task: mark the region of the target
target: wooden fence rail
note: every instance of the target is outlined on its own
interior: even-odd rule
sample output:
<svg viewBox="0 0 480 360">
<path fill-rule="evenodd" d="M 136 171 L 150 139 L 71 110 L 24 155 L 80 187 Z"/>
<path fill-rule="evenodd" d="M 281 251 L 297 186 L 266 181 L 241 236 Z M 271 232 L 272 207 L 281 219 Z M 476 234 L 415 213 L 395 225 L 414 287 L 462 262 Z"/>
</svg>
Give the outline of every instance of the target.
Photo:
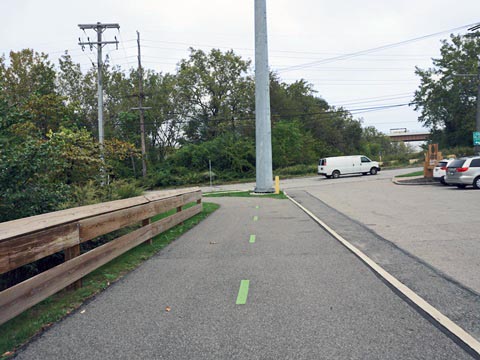
<svg viewBox="0 0 480 360">
<path fill-rule="evenodd" d="M 27 309 L 68 286 L 74 284 L 78 285 L 82 277 L 143 242 L 148 242 L 157 235 L 181 223 L 202 211 L 201 199 L 202 195 L 198 187 L 185 189 L 147 193 L 143 196 L 60 211 L 7 222 L 0 223 L 0 275 L 24 265 L 61 251 L 65 252 L 65 261 L 61 264 L 0 292 L 0 325 Z M 140 228 L 80 255 L 80 244 L 116 230 L 135 224 L 142 224 Z M 176 213 L 158 221 L 150 222 L 151 217 L 176 208 Z M 194 206 L 182 210 L 182 206 L 196 201 Z"/>
</svg>

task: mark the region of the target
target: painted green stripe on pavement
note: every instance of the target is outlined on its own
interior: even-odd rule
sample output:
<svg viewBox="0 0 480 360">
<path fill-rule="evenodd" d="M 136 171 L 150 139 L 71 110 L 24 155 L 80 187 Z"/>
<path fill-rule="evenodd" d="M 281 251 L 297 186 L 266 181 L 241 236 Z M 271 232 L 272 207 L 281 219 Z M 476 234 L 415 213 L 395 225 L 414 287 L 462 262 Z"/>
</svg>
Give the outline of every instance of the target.
<svg viewBox="0 0 480 360">
<path fill-rule="evenodd" d="M 251 243 L 255 243 L 256 239 L 256 235 L 250 235 L 250 239 L 249 242 Z"/>
<path fill-rule="evenodd" d="M 241 280 L 240 288 L 239 291 L 236 302 L 237 305 L 241 305 L 245 304 L 247 299 L 249 287 L 249 280 Z"/>
<path fill-rule="evenodd" d="M 256 209 L 259 209 L 259 206 L 257 204 Z"/>
<path fill-rule="evenodd" d="M 258 216 L 254 216 L 253 219 L 253 221 L 258 221 Z"/>
</svg>

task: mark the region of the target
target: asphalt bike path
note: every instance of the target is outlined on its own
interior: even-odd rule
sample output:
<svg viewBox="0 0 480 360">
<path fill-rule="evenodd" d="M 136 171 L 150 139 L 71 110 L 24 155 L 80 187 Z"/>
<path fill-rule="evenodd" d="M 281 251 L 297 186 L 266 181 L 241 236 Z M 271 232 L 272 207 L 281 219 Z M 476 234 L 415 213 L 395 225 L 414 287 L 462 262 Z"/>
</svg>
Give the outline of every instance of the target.
<svg viewBox="0 0 480 360">
<path fill-rule="evenodd" d="M 19 353 L 18 359 L 341 359 L 472 359 L 470 355 L 387 286 L 373 272 L 290 201 L 261 198 L 218 198 L 210 201 L 218 202 L 222 207 L 204 221 L 147 262 L 99 295 L 63 321 L 53 326 Z"/>
</svg>

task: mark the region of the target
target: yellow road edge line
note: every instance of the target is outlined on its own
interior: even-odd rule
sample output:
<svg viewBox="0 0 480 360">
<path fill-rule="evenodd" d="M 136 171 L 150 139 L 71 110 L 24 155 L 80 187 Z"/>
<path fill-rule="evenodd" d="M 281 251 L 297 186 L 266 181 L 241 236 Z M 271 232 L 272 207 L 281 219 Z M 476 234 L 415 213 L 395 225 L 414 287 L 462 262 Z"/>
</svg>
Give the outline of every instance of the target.
<svg viewBox="0 0 480 360">
<path fill-rule="evenodd" d="M 306 213 L 338 241 L 353 253 L 368 266 L 392 286 L 405 296 L 423 311 L 429 315 L 432 319 L 449 332 L 470 349 L 480 355 L 480 342 L 458 325 L 446 316 L 401 282 L 375 262 L 364 253 L 346 240 L 311 212 L 284 192 L 287 197 L 296 205 Z"/>
</svg>

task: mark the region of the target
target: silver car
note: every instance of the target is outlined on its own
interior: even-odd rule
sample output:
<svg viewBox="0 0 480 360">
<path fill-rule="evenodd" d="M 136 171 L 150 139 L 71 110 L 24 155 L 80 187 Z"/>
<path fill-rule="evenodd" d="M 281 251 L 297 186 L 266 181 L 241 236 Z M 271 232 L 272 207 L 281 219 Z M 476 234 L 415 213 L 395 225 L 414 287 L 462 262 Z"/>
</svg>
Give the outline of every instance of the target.
<svg viewBox="0 0 480 360">
<path fill-rule="evenodd" d="M 453 161 L 449 164 L 447 168 L 445 180 L 448 184 L 455 185 L 459 188 L 464 188 L 468 185 L 473 185 L 473 188 L 480 189 L 480 156 L 474 156 L 472 157 L 461 158 Z"/>
</svg>

